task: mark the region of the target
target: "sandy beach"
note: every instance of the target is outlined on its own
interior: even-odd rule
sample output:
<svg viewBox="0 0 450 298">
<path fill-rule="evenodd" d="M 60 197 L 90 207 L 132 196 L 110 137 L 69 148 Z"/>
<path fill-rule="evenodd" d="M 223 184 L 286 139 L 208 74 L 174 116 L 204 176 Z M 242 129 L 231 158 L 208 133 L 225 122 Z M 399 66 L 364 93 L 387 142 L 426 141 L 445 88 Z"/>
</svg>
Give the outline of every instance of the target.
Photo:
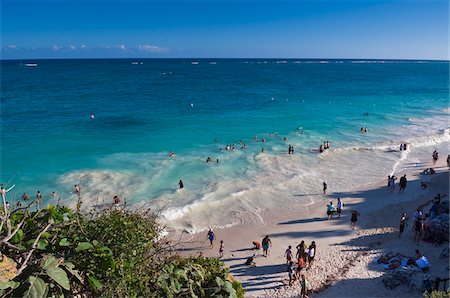
<svg viewBox="0 0 450 298">
<path fill-rule="evenodd" d="M 314 263 L 309 270 L 302 269 L 310 284 L 310 297 L 421 297 L 421 293 L 411 287 L 401 286 L 388 290 L 381 281 L 388 271 L 378 264 L 373 264 L 373 260 L 383 254 L 390 252 L 413 257 L 417 248 L 431 262 L 430 276 L 448 278 L 448 259 L 438 259 L 442 249 L 449 246 L 447 242 L 438 247 L 431 243 L 421 242 L 417 245 L 413 244 L 412 218 L 409 220 L 401 239 L 398 238 L 398 228 L 401 215 L 404 211 L 410 216 L 419 206 L 427 213 L 434 198 L 438 193 L 448 195 L 449 191 L 448 174 L 445 158 L 441 158 L 434 167 L 436 175 L 421 175 L 422 170 L 431 166 L 431 162 L 416 164 L 404 172 L 394 173 L 398 177 L 407 174 L 408 184 L 404 193 L 399 195 L 397 185 L 395 191 L 390 193 L 384 181 L 347 192 L 337 193 L 317 194 L 323 198 L 299 211 L 287 206 L 262 215 L 262 222 L 239 225 L 225 229 L 215 230 L 216 239 L 214 248 L 210 249 L 205 233 L 198 234 L 176 233 L 171 235 L 172 239 L 180 242 L 178 253 L 185 255 L 202 255 L 210 257 L 219 257 L 219 241 L 224 240 L 225 247 L 223 260 L 230 269 L 233 276 L 243 284 L 246 290 L 246 297 L 298 297 L 300 293 L 299 283 L 295 282 L 289 287 L 286 260 L 284 253 L 290 244 L 295 257 L 296 247 L 303 239 L 308 246 L 314 240 L 317 246 L 317 251 Z M 338 219 L 327 220 L 326 205 L 331 199 L 335 205 L 339 196 L 344 204 L 342 216 Z M 260 242 L 265 235 L 269 235 L 272 243 L 268 258 L 262 256 L 262 250 L 252 250 L 252 241 Z M 356 229 L 350 230 L 350 212 L 356 209 L 360 214 Z M 245 261 L 255 253 L 255 267 L 245 266 Z M 428 186 L 427 190 L 420 189 L 420 181 L 426 182 Z"/>
</svg>

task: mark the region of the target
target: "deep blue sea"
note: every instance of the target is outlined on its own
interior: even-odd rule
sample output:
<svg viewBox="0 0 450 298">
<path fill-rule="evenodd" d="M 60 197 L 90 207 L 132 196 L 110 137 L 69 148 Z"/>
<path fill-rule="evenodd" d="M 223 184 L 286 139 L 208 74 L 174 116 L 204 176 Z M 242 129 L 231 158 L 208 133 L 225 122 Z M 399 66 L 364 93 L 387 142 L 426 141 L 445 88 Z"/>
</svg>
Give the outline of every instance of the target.
<svg viewBox="0 0 450 298">
<path fill-rule="evenodd" d="M 61 60 L 1 61 L 1 181 L 17 185 L 10 194 L 10 200 L 17 200 L 24 191 L 33 197 L 39 189 L 47 202 L 55 201 L 50 195 L 54 190 L 66 205 L 74 202 L 73 185 L 81 183 L 84 205 L 110 203 L 116 193 L 134 205 L 149 201 L 155 206 L 165 206 L 165 216 L 174 226 L 195 230 L 210 226 L 225 225 L 257 219 L 260 211 L 291 200 L 297 203 L 308 198 L 293 197 L 292 188 L 301 193 L 314 192 L 325 178 L 333 188 L 343 190 L 361 182 L 351 178 L 355 166 L 365 169 L 370 182 L 380 179 L 398 168 L 406 158 L 401 152 L 393 152 L 400 142 L 409 142 L 414 147 L 434 146 L 448 141 L 449 63 L 440 61 L 322 60 L 220 59 L 197 60 L 192 59 L 111 59 L 107 60 Z M 317 154 L 317 148 L 327 140 L 332 146 L 325 154 Z M 295 146 L 295 155 L 287 155 L 288 144 Z M 178 182 L 182 178 L 185 188 L 178 191 Z M 223 150 L 227 145 L 235 146 L 235 151 Z M 360 127 L 368 127 L 368 133 L 360 133 Z M 26 67 L 29 62 L 37 63 L 37 67 Z M 206 164 L 208 155 L 214 162 Z M 168 157 L 170 151 L 175 153 L 175 157 Z"/>
</svg>

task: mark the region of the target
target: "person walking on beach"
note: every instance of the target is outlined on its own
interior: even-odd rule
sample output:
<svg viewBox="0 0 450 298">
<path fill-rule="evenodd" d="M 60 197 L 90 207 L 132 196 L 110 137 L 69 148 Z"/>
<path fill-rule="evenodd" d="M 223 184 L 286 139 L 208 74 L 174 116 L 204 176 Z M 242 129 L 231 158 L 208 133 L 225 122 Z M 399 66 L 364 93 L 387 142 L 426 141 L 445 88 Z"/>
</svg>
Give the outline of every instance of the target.
<svg viewBox="0 0 450 298">
<path fill-rule="evenodd" d="M 306 245 L 304 241 L 302 240 L 300 244 L 296 246 L 297 251 L 296 256 L 297 259 L 303 259 L 304 262 L 306 262 L 306 255 L 305 251 L 306 249 Z"/>
<path fill-rule="evenodd" d="M 301 292 L 300 297 L 303 298 L 307 298 L 309 283 L 307 280 L 305 275 L 303 274 L 302 273 L 300 282 L 301 288 Z"/>
<path fill-rule="evenodd" d="M 328 220 L 331 220 L 333 215 L 334 209 L 333 203 L 331 200 L 330 202 L 327 206 L 327 212 Z"/>
<path fill-rule="evenodd" d="M 263 255 L 265 257 L 267 257 L 269 254 L 269 247 L 271 247 L 272 246 L 271 241 L 268 235 L 264 237 L 262 241 Z"/>
<path fill-rule="evenodd" d="M 219 256 L 221 259 L 224 255 L 224 242 L 222 239 L 220 242 L 219 252 Z"/>
<path fill-rule="evenodd" d="M 360 214 L 355 210 L 353 210 L 351 214 L 351 228 L 353 231 L 356 225 L 357 220 L 358 222 L 358 216 L 360 216 Z"/>
<path fill-rule="evenodd" d="M 405 187 L 406 189 L 407 180 L 406 178 L 406 174 L 402 176 L 399 181 L 399 194 L 402 193 L 404 193 Z"/>
<path fill-rule="evenodd" d="M 315 241 L 312 241 L 312 242 L 308 249 L 308 266 L 307 270 L 310 269 L 313 263 L 315 257 L 316 251 L 316 246 Z"/>
<path fill-rule="evenodd" d="M 323 190 L 324 196 L 326 194 L 327 186 L 326 182 L 323 182 Z"/>
<path fill-rule="evenodd" d="M 447 161 L 447 165 L 450 169 L 450 153 L 447 157 L 446 163 Z"/>
<path fill-rule="evenodd" d="M 401 218 L 400 220 L 399 233 L 398 237 L 401 238 L 401 236 L 404 231 L 405 226 L 406 224 L 407 218 L 407 214 L 405 213 L 403 213 Z"/>
<path fill-rule="evenodd" d="M 184 188 L 184 185 L 181 179 L 180 178 L 178 185 L 179 183 L 179 188 L 182 189 Z"/>
<path fill-rule="evenodd" d="M 215 235 L 213 231 L 211 230 L 213 229 L 209 229 L 208 234 L 207 232 L 207 237 L 210 242 L 210 248 L 212 249 L 214 247 L 214 243 L 213 243 L 215 239 Z"/>
<path fill-rule="evenodd" d="M 292 249 L 291 251 L 292 247 L 290 246 L 288 246 L 288 250 L 287 248 L 284 255 L 286 258 L 286 262 L 288 263 L 292 261 Z"/>
<path fill-rule="evenodd" d="M 337 198 L 337 210 L 338 218 L 340 218 L 342 210 L 343 204 L 341 200 L 339 199 L 341 198 Z"/>
</svg>

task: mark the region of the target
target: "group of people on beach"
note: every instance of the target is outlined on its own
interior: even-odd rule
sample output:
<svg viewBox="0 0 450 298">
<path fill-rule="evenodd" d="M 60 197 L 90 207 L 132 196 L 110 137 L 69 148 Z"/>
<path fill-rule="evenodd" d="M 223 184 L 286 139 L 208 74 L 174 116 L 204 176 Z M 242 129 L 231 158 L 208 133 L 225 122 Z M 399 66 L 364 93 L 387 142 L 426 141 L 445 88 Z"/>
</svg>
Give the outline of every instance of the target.
<svg viewBox="0 0 450 298">
<path fill-rule="evenodd" d="M 340 218 L 341 217 L 342 209 L 344 205 L 340 198 L 337 198 L 337 201 L 336 208 L 331 200 L 329 203 L 326 207 L 327 219 L 330 220 L 333 218 L 333 214 L 336 213 L 338 214 L 338 218 Z M 351 224 L 350 228 L 353 230 L 356 226 L 356 224 L 358 220 L 358 216 L 360 216 L 360 214 L 357 210 L 352 210 L 350 220 Z"/>
<path fill-rule="evenodd" d="M 407 150 L 407 144 L 405 143 L 401 143 L 400 146 L 400 151 L 404 151 Z"/>
<path fill-rule="evenodd" d="M 331 200 L 327 206 L 327 212 L 328 220 L 331 220 L 335 211 L 338 215 L 338 218 L 340 218 L 344 204 L 342 202 L 340 198 L 337 198 L 337 202 L 336 209 L 335 208 L 332 201 Z"/>
<path fill-rule="evenodd" d="M 412 214 L 413 223 L 412 228 L 414 236 L 413 237 L 413 243 L 418 244 L 421 239 L 430 226 L 430 221 L 434 218 L 439 214 L 439 207 L 441 200 L 441 194 L 437 194 L 434 199 L 431 207 L 426 215 L 421 208 L 417 208 Z M 407 213 L 403 213 L 400 219 L 399 232 L 398 237 L 401 238 L 407 224 L 409 218 Z M 434 238 L 429 240 L 435 240 Z"/>
<path fill-rule="evenodd" d="M 288 264 L 287 269 L 289 280 L 289 285 L 292 285 L 293 282 L 297 280 L 300 282 L 301 288 L 301 297 L 305 297 L 308 293 L 308 281 L 306 280 L 306 276 L 302 272 L 303 269 L 307 270 L 310 269 L 313 264 L 316 254 L 317 250 L 315 241 L 312 241 L 308 247 L 302 239 L 300 244 L 296 246 L 297 251 L 295 257 L 297 260 L 294 264 L 294 259 L 292 250 L 292 246 L 288 246 L 285 252 L 286 262 Z"/>
<path fill-rule="evenodd" d="M 388 175 L 387 182 L 387 186 L 388 188 L 391 193 L 394 191 L 395 187 L 395 182 L 397 179 L 398 178 L 394 176 L 396 175 Z M 404 193 L 404 191 L 407 185 L 407 181 L 406 174 L 405 174 L 400 178 L 399 183 L 399 194 L 402 193 Z"/>
</svg>

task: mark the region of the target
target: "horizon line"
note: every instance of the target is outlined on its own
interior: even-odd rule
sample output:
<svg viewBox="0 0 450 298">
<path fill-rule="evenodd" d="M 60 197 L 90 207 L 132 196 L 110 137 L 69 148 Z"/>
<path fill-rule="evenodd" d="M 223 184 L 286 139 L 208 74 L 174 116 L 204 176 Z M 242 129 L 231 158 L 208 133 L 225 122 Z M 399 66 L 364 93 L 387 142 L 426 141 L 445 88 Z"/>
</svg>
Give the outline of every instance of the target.
<svg viewBox="0 0 450 298">
<path fill-rule="evenodd" d="M 419 58 L 323 58 L 314 57 L 308 58 L 298 58 L 276 57 L 238 57 L 234 58 L 230 57 L 224 57 L 220 58 L 216 57 L 201 57 L 203 58 L 195 57 L 97 57 L 75 58 L 69 58 L 56 57 L 52 58 L 0 58 L 0 61 L 10 61 L 53 60 L 128 60 L 132 59 L 153 60 L 164 60 L 162 59 L 171 60 L 212 60 L 210 59 L 219 60 L 236 60 L 240 59 L 255 60 L 278 60 L 282 59 L 287 60 L 364 60 L 387 61 L 423 61 L 450 62 L 450 59 L 441 59 Z"/>
</svg>

